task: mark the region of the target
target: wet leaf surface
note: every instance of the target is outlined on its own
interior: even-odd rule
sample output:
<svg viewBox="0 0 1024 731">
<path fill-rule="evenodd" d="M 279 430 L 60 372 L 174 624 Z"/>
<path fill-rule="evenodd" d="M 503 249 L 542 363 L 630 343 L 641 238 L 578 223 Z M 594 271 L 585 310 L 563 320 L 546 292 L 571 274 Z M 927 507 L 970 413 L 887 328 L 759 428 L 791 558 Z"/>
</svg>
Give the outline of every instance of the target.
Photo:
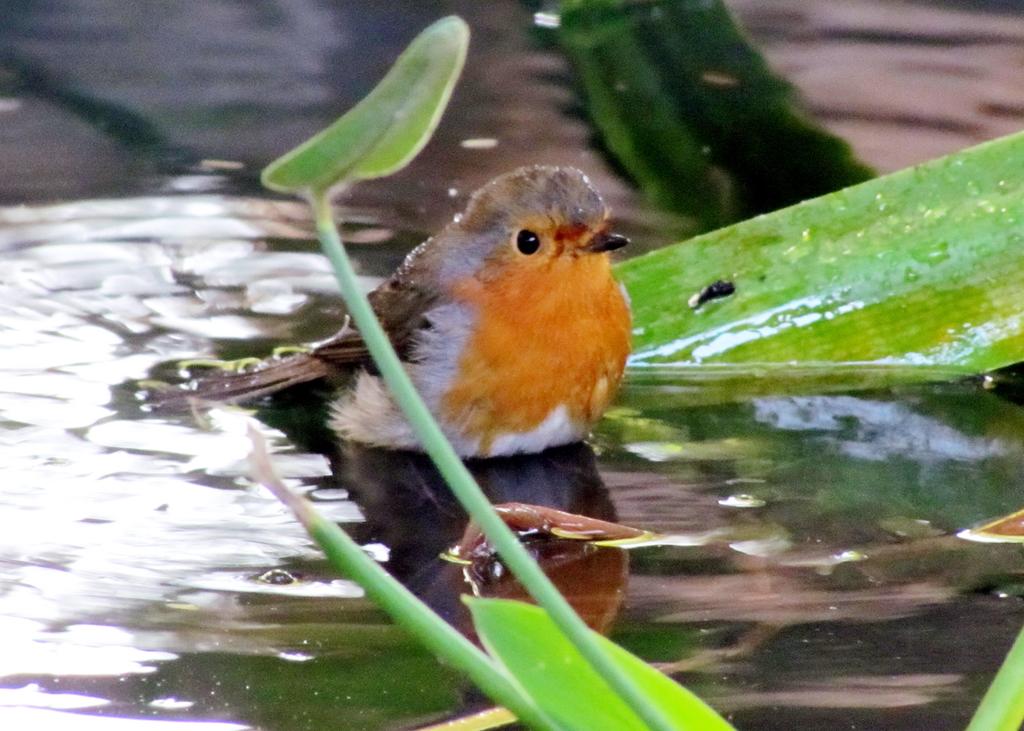
<svg viewBox="0 0 1024 731">
<path fill-rule="evenodd" d="M 1023 260 L 1024 217 L 1018 161 L 1024 156 L 1024 134 L 1017 134 L 768 214 L 626 262 L 617 269 L 634 300 L 635 348 L 633 366 L 731 364 L 837 364 L 905 367 L 904 377 L 917 371 L 917 380 L 932 379 L 931 367 L 957 369 L 968 375 L 1011 365 L 1024 358 L 1024 330 L 1014 294 Z M 737 293 L 694 310 L 686 305 L 691 294 L 724 277 L 734 284 Z"/>
</svg>

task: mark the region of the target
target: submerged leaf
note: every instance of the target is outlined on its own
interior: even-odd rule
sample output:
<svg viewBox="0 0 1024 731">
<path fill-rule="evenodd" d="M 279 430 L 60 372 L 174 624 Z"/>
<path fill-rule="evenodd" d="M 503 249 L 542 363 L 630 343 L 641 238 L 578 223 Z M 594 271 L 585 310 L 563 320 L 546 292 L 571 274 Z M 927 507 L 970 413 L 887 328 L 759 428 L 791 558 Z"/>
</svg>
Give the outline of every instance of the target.
<svg viewBox="0 0 1024 731">
<path fill-rule="evenodd" d="M 524 536 L 557 538 L 567 540 L 600 542 L 638 540 L 650 537 L 650 533 L 641 529 L 560 510 L 546 506 L 514 502 L 494 505 L 495 511 L 512 530 Z M 444 557 L 459 562 L 471 560 L 478 557 L 492 555 L 493 551 L 475 522 L 471 522 L 467 527 L 461 542 Z"/>
<path fill-rule="evenodd" d="M 610 689 L 562 634 L 543 610 L 520 602 L 466 597 L 477 630 L 488 650 L 535 700 L 542 710 L 563 728 L 590 731 L 646 731 L 647 727 Z M 730 725 L 697 697 L 640 659 L 606 639 L 594 636 L 616 662 L 620 668 L 644 689 L 651 707 L 659 707 L 678 730 L 713 731 L 731 729 Z"/>
<path fill-rule="evenodd" d="M 618 614 L 625 595 L 625 587 L 628 576 L 628 557 L 618 548 L 649 541 L 654 535 L 643 530 L 538 505 L 512 502 L 493 506 L 496 512 L 510 528 L 518 534 L 548 578 L 590 628 L 599 632 L 606 632 Z M 475 596 L 532 601 L 520 582 L 509 572 L 475 522 L 470 521 L 458 546 L 442 555 L 443 559 L 462 565 L 461 576 Z"/>
<path fill-rule="evenodd" d="M 1024 270 L 1024 134 L 1017 134 L 659 250 L 619 265 L 617 272 L 632 295 L 636 332 L 632 365 L 765 364 L 845 363 L 920 366 L 920 381 L 933 377 L 936 366 L 962 373 L 990 370 L 1024 360 L 1024 314 L 1018 297 Z M 686 304 L 691 295 L 720 278 L 734 283 L 736 293 L 693 310 Z M 897 374 L 904 381 L 914 377 L 913 369 Z"/>
<path fill-rule="evenodd" d="M 976 528 L 961 531 L 957 535 L 961 538 L 978 542 L 997 543 L 1024 543 L 1024 508 L 1015 512 L 984 524 Z"/>
<path fill-rule="evenodd" d="M 514 723 L 518 720 L 510 711 L 501 707 L 495 707 L 480 712 L 424 727 L 420 727 L 416 731 L 485 731 Z"/>
<path fill-rule="evenodd" d="M 664 0 L 654 3 L 631 0 L 564 0 L 557 34 L 578 75 L 589 115 L 607 149 L 647 195 L 662 207 L 694 219 L 693 234 L 869 179 L 872 171 L 852 157 L 849 146 L 800 113 L 793 88 L 773 71 L 740 30 L 722 0 Z"/>
<path fill-rule="evenodd" d="M 334 187 L 366 179 L 386 176 L 402 168 L 426 145 L 446 107 L 465 60 L 469 39 L 469 28 L 460 17 L 450 16 L 436 22 L 419 34 L 400 56 L 384 78 L 364 99 L 328 128 L 267 166 L 262 175 L 263 185 L 282 192 L 310 191 L 319 196 Z"/>
</svg>

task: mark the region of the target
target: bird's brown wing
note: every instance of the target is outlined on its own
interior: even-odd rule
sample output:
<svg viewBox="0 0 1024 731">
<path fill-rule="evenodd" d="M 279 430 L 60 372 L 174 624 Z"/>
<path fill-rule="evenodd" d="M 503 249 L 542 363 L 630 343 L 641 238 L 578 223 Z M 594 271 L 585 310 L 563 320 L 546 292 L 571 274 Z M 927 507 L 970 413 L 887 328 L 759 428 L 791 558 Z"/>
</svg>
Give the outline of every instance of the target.
<svg viewBox="0 0 1024 731">
<path fill-rule="evenodd" d="M 369 301 L 394 347 L 403 358 L 407 356 L 414 334 L 425 325 L 425 313 L 435 304 L 437 297 L 424 288 L 413 284 L 400 272 L 383 283 L 369 295 Z M 369 352 L 360 333 L 348 325 L 343 331 L 332 338 L 319 344 L 312 349 L 311 355 L 329 368 L 345 368 L 369 362 Z"/>
<path fill-rule="evenodd" d="M 368 350 L 359 332 L 347 325 L 339 334 L 311 348 L 310 352 L 268 358 L 255 366 L 239 372 L 213 371 L 198 378 L 181 388 L 152 392 L 147 400 L 151 407 L 162 409 L 186 408 L 193 402 L 244 402 L 296 385 L 321 379 L 331 379 L 355 367 L 370 364 Z M 417 280 L 408 267 L 404 267 L 370 294 L 370 302 L 395 348 L 403 357 L 407 355 L 416 331 L 425 325 L 425 315 L 437 299 L 436 291 L 413 283 Z"/>
</svg>

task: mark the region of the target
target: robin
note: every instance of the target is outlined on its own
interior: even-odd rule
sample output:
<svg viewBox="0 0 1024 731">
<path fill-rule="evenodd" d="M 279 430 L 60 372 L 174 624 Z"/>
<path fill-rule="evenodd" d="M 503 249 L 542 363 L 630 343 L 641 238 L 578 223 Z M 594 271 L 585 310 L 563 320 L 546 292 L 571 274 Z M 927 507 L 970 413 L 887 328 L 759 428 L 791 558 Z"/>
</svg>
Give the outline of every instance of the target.
<svg viewBox="0 0 1024 731">
<path fill-rule="evenodd" d="M 609 253 L 629 243 L 626 238 L 609 232 L 608 209 L 584 173 L 570 167 L 530 166 L 500 176 L 472 195 L 464 212 L 437 234 L 412 251 L 393 275 L 368 295 L 370 303 L 407 367 L 409 375 L 458 453 L 467 458 L 538 452 L 583 439 L 614 396 L 621 379 L 630 347 L 630 314 L 627 296 L 613 277 Z M 241 401 L 316 379 L 333 379 L 356 370 L 356 376 L 332 403 L 330 426 L 341 439 L 394 449 L 419 449 L 418 441 L 372 364 L 360 334 L 347 326 L 339 334 L 297 355 L 269 358 L 247 372 L 215 374 L 191 384 L 188 395 L 206 400 Z"/>
</svg>

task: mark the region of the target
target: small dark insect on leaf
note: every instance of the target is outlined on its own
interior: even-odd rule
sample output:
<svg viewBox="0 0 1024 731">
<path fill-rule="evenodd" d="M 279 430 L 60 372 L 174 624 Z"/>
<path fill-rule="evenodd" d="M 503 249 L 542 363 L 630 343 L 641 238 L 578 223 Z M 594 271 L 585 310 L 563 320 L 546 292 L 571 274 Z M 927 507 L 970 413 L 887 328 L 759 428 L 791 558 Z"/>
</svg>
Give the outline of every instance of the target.
<svg viewBox="0 0 1024 731">
<path fill-rule="evenodd" d="M 690 297 L 688 304 L 692 309 L 696 309 L 708 301 L 725 297 L 735 293 L 735 286 L 732 282 L 724 280 L 718 280 L 705 287 L 699 292 Z"/>
</svg>

